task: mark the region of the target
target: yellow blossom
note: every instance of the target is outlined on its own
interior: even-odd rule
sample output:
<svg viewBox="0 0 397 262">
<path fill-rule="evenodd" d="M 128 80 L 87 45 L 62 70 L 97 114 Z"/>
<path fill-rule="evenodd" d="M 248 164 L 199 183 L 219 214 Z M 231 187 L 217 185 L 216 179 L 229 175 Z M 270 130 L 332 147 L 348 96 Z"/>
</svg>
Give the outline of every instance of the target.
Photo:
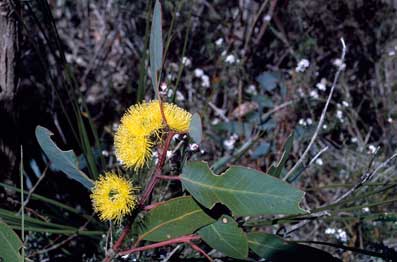
<svg viewBox="0 0 397 262">
<path fill-rule="evenodd" d="M 130 107 L 122 118 L 120 126 L 115 135 L 115 149 L 118 159 L 122 161 L 123 165 L 128 168 L 133 167 L 136 169 L 143 167 L 145 163 L 149 160 L 152 154 L 152 147 L 158 140 L 159 136 L 165 127 L 160 108 L 160 104 L 158 100 L 156 100 L 149 102 L 144 102 Z M 163 103 L 163 110 L 168 129 L 180 133 L 184 133 L 188 132 L 191 119 L 191 114 L 183 109 L 169 103 Z"/>
<path fill-rule="evenodd" d="M 134 194 L 135 189 L 131 182 L 124 178 L 113 173 L 109 172 L 102 176 L 96 181 L 92 190 L 91 198 L 95 212 L 99 213 L 100 220 L 115 220 L 120 222 L 123 216 L 131 213 L 135 206 L 137 202 L 137 198 Z"/>
</svg>

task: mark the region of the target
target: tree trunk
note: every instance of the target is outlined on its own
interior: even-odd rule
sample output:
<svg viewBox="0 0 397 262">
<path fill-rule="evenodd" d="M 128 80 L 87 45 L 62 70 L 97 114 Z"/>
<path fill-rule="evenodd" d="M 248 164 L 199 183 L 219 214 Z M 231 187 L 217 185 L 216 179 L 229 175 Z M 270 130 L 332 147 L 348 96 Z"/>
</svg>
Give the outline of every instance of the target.
<svg viewBox="0 0 397 262">
<path fill-rule="evenodd" d="M 15 73 L 16 63 L 16 59 L 18 44 L 17 24 L 16 20 L 12 14 L 12 9 L 8 1 L 9 0 L 0 0 L 0 100 L 3 105 L 7 103 L 7 107 L 11 106 L 15 96 L 16 90 L 16 77 Z"/>
<path fill-rule="evenodd" d="M 11 178 L 13 175 L 17 173 L 18 169 L 16 164 L 19 158 L 18 149 L 17 120 L 18 111 L 15 107 L 15 103 L 17 84 L 16 68 L 18 51 L 18 32 L 17 23 L 14 11 L 15 11 L 15 6 L 11 0 L 0 0 L 0 120 L 1 124 L 0 133 L 0 165 L 2 168 L 2 174 L 0 174 L 0 181 L 5 181 Z"/>
</svg>

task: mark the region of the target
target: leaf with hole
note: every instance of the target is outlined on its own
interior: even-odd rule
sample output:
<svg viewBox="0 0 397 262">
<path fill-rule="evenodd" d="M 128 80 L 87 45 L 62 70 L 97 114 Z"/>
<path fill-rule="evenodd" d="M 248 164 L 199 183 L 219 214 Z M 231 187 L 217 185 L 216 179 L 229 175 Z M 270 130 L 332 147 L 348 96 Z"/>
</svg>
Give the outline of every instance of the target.
<svg viewBox="0 0 397 262">
<path fill-rule="evenodd" d="M 191 122 L 189 128 L 189 135 L 191 136 L 195 143 L 200 144 L 202 139 L 202 124 L 200 116 L 198 113 L 194 113 L 192 116 Z"/>
<path fill-rule="evenodd" d="M 22 242 L 15 232 L 6 224 L 0 221 L 0 261 L 11 262 L 20 262 L 24 261 L 19 251 L 22 247 Z"/>
<path fill-rule="evenodd" d="M 204 211 L 190 195 L 185 197 L 178 197 L 165 202 L 149 211 L 143 219 L 142 224 L 141 231 L 138 238 L 151 241 L 161 241 L 166 240 L 195 232 L 198 229 L 206 225 L 213 223 L 215 220 L 206 214 Z"/>
<path fill-rule="evenodd" d="M 54 134 L 47 129 L 38 125 L 35 132 L 36 138 L 40 146 L 50 161 L 50 167 L 57 171 L 61 171 L 67 175 L 71 179 L 75 180 L 80 183 L 88 189 L 90 189 L 93 185 L 93 181 L 84 173 L 80 170 L 78 168 L 79 165 L 76 156 L 72 150 L 67 151 L 63 151 L 59 149 L 50 137 Z"/>
<path fill-rule="evenodd" d="M 306 212 L 300 208 L 299 204 L 304 194 L 305 193 L 276 178 L 253 169 L 237 166 L 230 167 L 226 172 L 218 176 L 211 171 L 206 162 L 193 161 L 186 164 L 183 169 L 180 179 L 184 187 L 196 200 L 207 208 L 211 208 L 217 203 L 221 203 L 228 207 L 235 216 L 245 216 L 269 214 L 296 214 Z"/>
<path fill-rule="evenodd" d="M 240 259 L 245 259 L 248 255 L 248 243 L 246 235 L 241 228 L 239 228 L 237 224 L 232 217 L 224 215 L 216 222 L 205 227 L 204 227 L 197 232 L 205 242 L 213 248 L 221 252 L 230 257 Z"/>
</svg>

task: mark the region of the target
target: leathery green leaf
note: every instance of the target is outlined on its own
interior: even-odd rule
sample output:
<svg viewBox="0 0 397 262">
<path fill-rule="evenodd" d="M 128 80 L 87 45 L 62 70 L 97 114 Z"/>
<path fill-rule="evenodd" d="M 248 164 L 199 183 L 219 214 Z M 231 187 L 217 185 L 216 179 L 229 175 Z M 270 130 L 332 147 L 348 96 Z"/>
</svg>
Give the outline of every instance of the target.
<svg viewBox="0 0 397 262">
<path fill-rule="evenodd" d="M 204 226 L 213 223 L 215 220 L 206 214 L 197 202 L 190 196 L 180 197 L 172 199 L 161 204 L 148 212 L 143 219 L 143 226 L 138 238 L 151 241 L 162 241 L 173 238 L 192 233 Z"/>
<path fill-rule="evenodd" d="M 0 261 L 13 262 L 19 262 L 23 261 L 23 259 L 19 251 L 22 247 L 22 242 L 17 235 L 7 224 L 0 222 Z"/>
<path fill-rule="evenodd" d="M 249 247 L 252 251 L 262 258 L 268 259 L 274 262 L 295 261 L 334 261 L 336 262 L 341 260 L 335 258 L 328 253 L 322 250 L 312 247 L 291 242 L 288 242 L 279 237 L 278 236 L 261 232 L 251 232 L 247 234 Z"/>
<path fill-rule="evenodd" d="M 218 176 L 213 173 L 206 162 L 193 161 L 187 163 L 184 167 L 180 178 L 185 189 L 199 202 L 207 208 L 211 208 L 217 203 L 221 203 L 227 206 L 235 216 L 249 216 L 265 214 L 296 214 L 306 212 L 298 206 L 305 193 L 276 178 L 253 169 L 237 166 L 230 167 L 226 172 Z"/>
<path fill-rule="evenodd" d="M 248 255 L 248 243 L 246 235 L 243 231 L 233 219 L 232 217 L 224 215 L 218 221 L 214 223 L 204 227 L 197 232 L 205 242 L 213 248 L 221 252 L 230 257 L 241 259 L 245 259 Z"/>
</svg>

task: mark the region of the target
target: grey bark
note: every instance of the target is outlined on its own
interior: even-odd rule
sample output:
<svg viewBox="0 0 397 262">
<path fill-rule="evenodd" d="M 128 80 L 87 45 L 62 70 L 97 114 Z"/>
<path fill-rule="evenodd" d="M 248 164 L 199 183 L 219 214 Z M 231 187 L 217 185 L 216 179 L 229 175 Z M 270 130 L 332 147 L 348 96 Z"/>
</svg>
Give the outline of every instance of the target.
<svg viewBox="0 0 397 262">
<path fill-rule="evenodd" d="M 17 85 L 16 80 L 15 67 L 16 69 L 16 58 L 18 45 L 17 22 L 12 13 L 12 9 L 9 0 L 0 0 L 0 102 L 4 105 L 10 106 L 14 100 Z"/>
<path fill-rule="evenodd" d="M 18 111 L 16 107 L 17 76 L 16 72 L 18 49 L 18 27 L 15 14 L 13 11 L 16 7 L 14 0 L 0 0 L 0 119 L 1 123 L 0 136 L 0 165 L 2 168 L 2 172 L 0 175 L 0 181 L 7 181 L 17 172 L 18 152 L 17 120 L 18 116 Z"/>
</svg>

